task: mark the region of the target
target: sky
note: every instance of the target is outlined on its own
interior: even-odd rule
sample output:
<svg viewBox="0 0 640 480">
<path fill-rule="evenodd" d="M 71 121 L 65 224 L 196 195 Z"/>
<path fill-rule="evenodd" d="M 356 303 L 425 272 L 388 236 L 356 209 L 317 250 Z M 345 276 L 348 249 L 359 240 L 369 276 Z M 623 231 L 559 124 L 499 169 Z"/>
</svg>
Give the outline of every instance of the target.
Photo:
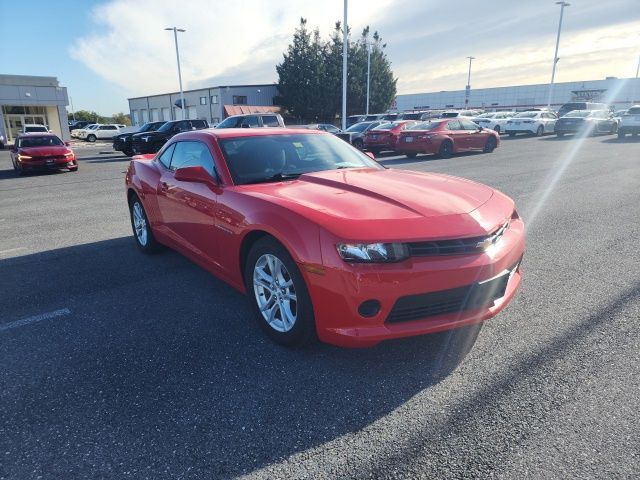
<svg viewBox="0 0 640 480">
<path fill-rule="evenodd" d="M 67 89 L 75 109 L 89 109 L 105 115 L 128 110 L 127 98 L 178 90 L 178 85 L 173 34 L 163 29 L 174 25 L 187 30 L 179 38 L 184 89 L 230 84 L 276 83 L 275 65 L 280 62 L 301 16 L 306 18 L 310 28 L 319 28 L 323 37 L 328 37 L 336 20 L 342 20 L 343 0 L 188 0 L 180 2 L 161 0 L 0 0 L 4 20 L 0 33 L 2 50 L 0 73 L 11 74 L 56 76 Z M 549 82 L 560 10 L 553 0 L 459 0 L 455 2 L 424 0 L 349 0 L 349 23 L 355 35 L 368 25 L 382 36 L 398 85 L 398 94 L 463 89 L 467 82 L 468 56 L 474 55 L 471 88 L 480 88 Z M 640 53 L 640 0 L 573 0 L 565 11 L 556 77 L 557 82 L 601 79 L 607 76 L 634 77 Z"/>
</svg>

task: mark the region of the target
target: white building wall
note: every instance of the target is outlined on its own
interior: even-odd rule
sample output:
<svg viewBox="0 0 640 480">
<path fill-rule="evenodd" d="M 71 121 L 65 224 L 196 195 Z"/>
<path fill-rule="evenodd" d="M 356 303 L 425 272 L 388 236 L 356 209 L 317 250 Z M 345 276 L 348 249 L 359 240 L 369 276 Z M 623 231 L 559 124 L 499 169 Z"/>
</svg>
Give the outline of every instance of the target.
<svg viewBox="0 0 640 480">
<path fill-rule="evenodd" d="M 558 83 L 554 85 L 551 103 L 552 108 L 559 108 L 562 104 L 572 101 L 593 101 L 611 104 L 617 109 L 640 103 L 640 79 L 613 79 Z M 477 89 L 472 89 L 470 93 L 468 108 L 501 109 L 530 107 L 547 105 L 549 92 L 549 84 L 530 85 Z M 398 111 L 430 109 L 457 108 L 465 108 L 465 90 L 400 95 L 396 96 L 396 107 Z"/>
</svg>

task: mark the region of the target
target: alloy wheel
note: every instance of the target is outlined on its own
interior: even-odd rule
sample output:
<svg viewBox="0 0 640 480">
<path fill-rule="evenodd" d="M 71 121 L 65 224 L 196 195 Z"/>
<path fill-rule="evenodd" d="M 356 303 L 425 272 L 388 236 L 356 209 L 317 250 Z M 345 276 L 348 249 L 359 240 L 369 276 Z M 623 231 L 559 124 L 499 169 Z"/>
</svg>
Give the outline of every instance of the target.
<svg viewBox="0 0 640 480">
<path fill-rule="evenodd" d="M 269 326 L 279 332 L 289 332 L 294 326 L 297 318 L 298 308 L 297 297 L 292 277 L 283 262 L 275 255 L 267 253 L 258 258 L 253 271 L 253 288 L 259 311 Z"/>
<path fill-rule="evenodd" d="M 142 247 L 146 246 L 148 239 L 147 221 L 142 207 L 139 201 L 136 201 L 133 205 L 132 209 L 133 221 L 136 238 Z"/>
</svg>

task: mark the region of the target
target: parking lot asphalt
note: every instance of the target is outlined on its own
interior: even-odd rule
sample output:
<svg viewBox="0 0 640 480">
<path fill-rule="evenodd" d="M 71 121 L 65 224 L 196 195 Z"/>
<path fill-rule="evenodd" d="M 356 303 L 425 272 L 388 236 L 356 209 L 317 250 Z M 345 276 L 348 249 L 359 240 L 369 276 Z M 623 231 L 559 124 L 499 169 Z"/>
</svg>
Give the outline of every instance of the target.
<svg viewBox="0 0 640 480">
<path fill-rule="evenodd" d="M 512 305 L 482 328 L 476 345 L 455 371 L 448 355 L 463 343 L 457 335 L 445 334 L 384 343 L 373 349 L 349 350 L 323 345 L 293 351 L 273 344 L 259 331 L 244 297 L 173 251 L 150 257 L 138 252 L 131 236 L 123 179 L 128 158 L 99 153 L 105 146 L 82 147 L 79 172 L 17 177 L 11 169 L 7 150 L 0 153 L 0 479 L 149 478 L 423 478 L 638 478 L 640 474 L 640 319 L 640 138 L 604 136 L 582 140 L 570 137 L 506 138 L 493 154 L 467 154 L 448 159 L 383 156 L 379 161 L 390 167 L 453 174 L 486 183 L 513 197 L 528 227 L 523 286 Z"/>
</svg>

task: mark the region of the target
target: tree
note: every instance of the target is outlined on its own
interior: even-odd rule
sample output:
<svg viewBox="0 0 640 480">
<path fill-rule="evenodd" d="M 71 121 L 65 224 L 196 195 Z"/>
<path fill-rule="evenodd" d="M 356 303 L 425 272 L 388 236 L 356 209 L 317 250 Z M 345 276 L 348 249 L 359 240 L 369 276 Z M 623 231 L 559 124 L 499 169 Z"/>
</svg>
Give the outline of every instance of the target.
<svg viewBox="0 0 640 480">
<path fill-rule="evenodd" d="M 123 124 L 127 126 L 131 126 L 131 121 L 129 115 L 121 112 L 113 114 L 112 115 L 112 119 L 113 123 L 119 124 Z"/>
<path fill-rule="evenodd" d="M 307 28 L 307 21 L 302 17 L 281 64 L 275 66 L 279 76 L 277 101 L 293 116 L 306 121 L 333 121 L 341 110 L 342 96 L 342 40 L 343 32 L 341 23 L 337 21 L 328 42 L 323 42 L 317 29 L 311 34 Z M 347 114 L 365 113 L 366 107 L 367 57 L 368 43 L 371 49 L 370 98 L 370 112 L 382 112 L 388 109 L 396 95 L 396 87 L 397 79 L 393 77 L 390 63 L 384 51 L 386 46 L 377 32 L 369 39 L 370 28 L 366 26 L 360 39 L 349 44 L 347 91 Z"/>
<path fill-rule="evenodd" d="M 96 123 L 105 123 L 106 118 L 98 114 L 95 111 L 79 110 L 74 112 L 73 117 L 78 121 L 88 121 Z"/>
</svg>

